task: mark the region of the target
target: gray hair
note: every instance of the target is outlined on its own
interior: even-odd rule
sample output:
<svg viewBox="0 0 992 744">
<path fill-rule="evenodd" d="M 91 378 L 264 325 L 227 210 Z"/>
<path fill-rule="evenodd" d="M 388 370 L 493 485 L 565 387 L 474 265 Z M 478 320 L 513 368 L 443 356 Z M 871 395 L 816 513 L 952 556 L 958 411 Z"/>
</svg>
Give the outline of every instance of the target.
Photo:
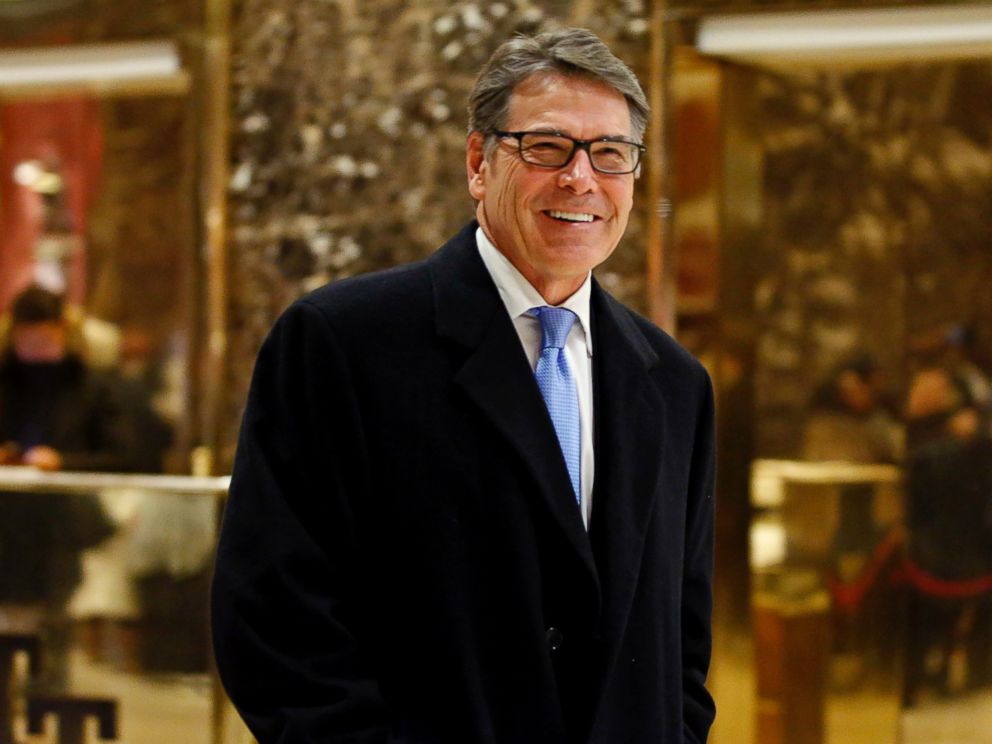
<svg viewBox="0 0 992 744">
<path fill-rule="evenodd" d="M 502 129 L 509 115 L 510 98 L 516 87 L 534 74 L 554 74 L 579 77 L 601 82 L 624 96 L 628 104 L 633 135 L 637 142 L 642 141 L 650 113 L 648 101 L 635 75 L 627 65 L 613 54 L 595 34 L 583 28 L 566 28 L 544 32 L 534 36 L 518 35 L 506 41 L 498 47 L 482 69 L 468 98 L 469 132 L 477 131 L 487 135 L 487 145 L 491 145 L 490 136 L 494 130 Z"/>
</svg>

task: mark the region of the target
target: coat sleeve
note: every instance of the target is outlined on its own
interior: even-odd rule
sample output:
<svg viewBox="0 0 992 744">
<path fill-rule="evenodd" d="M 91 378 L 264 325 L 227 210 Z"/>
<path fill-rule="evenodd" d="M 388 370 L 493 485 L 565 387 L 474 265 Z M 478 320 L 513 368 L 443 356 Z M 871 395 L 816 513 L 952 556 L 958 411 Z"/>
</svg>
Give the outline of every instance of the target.
<svg viewBox="0 0 992 744">
<path fill-rule="evenodd" d="M 687 508 L 683 584 L 682 628 L 683 670 L 683 724 L 685 744 L 704 744 L 715 715 L 715 705 L 705 686 L 711 655 L 712 576 L 713 570 L 715 435 L 713 390 L 708 377 L 704 372 L 704 390 L 698 412 L 692 454 L 689 492 Z"/>
<path fill-rule="evenodd" d="M 367 469 L 360 418 L 348 366 L 323 311 L 303 300 L 289 309 L 273 328 L 258 356 L 243 421 L 220 538 L 212 596 L 213 639 L 218 671 L 232 701 L 259 743 L 392 744 L 387 711 L 375 679 L 364 660 L 355 637 L 355 540 L 353 498 L 360 492 Z"/>
</svg>

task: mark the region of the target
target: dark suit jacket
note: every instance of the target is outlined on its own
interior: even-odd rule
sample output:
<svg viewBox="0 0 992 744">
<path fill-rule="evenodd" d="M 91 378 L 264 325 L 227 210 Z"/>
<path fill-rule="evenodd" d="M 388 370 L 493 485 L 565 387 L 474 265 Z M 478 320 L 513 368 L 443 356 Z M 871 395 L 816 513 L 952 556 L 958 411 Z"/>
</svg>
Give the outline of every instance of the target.
<svg viewBox="0 0 992 744">
<path fill-rule="evenodd" d="M 596 480 L 590 533 L 583 526 L 552 425 L 515 330 L 476 249 L 473 222 L 426 262 L 332 284 L 295 303 L 279 320 L 260 352 L 249 396 L 220 543 L 213 597 L 215 646 L 219 670 L 231 698 L 261 742 L 403 742 L 411 744 L 668 744 L 704 742 L 715 711 L 704 684 L 710 653 L 713 436 L 711 387 L 704 369 L 670 338 L 593 285 Z"/>
</svg>

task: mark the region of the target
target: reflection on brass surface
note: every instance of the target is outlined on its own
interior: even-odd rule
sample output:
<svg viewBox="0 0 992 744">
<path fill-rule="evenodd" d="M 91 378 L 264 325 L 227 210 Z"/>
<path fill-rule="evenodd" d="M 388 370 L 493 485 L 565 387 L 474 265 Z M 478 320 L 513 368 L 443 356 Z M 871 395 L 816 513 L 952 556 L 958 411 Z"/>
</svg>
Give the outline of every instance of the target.
<svg viewBox="0 0 992 744">
<path fill-rule="evenodd" d="M 165 492 L 191 495 L 216 496 L 227 492 L 231 476 L 208 477 L 144 474 L 127 474 L 80 472 L 62 472 L 46 473 L 35 468 L 0 466 L 0 492 L 7 491 L 49 493 L 96 493 L 108 489 L 138 489 L 151 492 Z"/>
<path fill-rule="evenodd" d="M 69 95 L 81 95 L 96 98 L 115 98 L 125 96 L 183 96 L 189 91 L 191 83 L 189 74 L 183 70 L 165 77 L 133 78 L 125 80 L 91 81 L 80 83 L 67 83 L 16 85 L 7 85 L 0 88 L 0 102 L 17 100 L 46 99 Z"/>
</svg>

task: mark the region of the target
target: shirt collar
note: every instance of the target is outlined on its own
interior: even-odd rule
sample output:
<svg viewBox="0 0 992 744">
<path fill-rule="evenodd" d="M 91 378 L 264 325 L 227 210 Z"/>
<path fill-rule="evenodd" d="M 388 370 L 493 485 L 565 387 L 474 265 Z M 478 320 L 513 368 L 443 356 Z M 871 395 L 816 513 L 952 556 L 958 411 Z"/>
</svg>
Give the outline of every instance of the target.
<svg viewBox="0 0 992 744">
<path fill-rule="evenodd" d="M 480 226 L 476 232 L 476 241 L 480 255 L 497 288 L 503 302 L 512 320 L 522 316 L 532 317 L 527 312 L 536 307 L 544 306 L 549 304 L 509 260 L 491 241 Z M 558 306 L 569 309 L 576 314 L 583 332 L 588 356 L 592 357 L 593 351 L 590 317 L 591 272 L 589 272 L 579 289 Z"/>
</svg>

